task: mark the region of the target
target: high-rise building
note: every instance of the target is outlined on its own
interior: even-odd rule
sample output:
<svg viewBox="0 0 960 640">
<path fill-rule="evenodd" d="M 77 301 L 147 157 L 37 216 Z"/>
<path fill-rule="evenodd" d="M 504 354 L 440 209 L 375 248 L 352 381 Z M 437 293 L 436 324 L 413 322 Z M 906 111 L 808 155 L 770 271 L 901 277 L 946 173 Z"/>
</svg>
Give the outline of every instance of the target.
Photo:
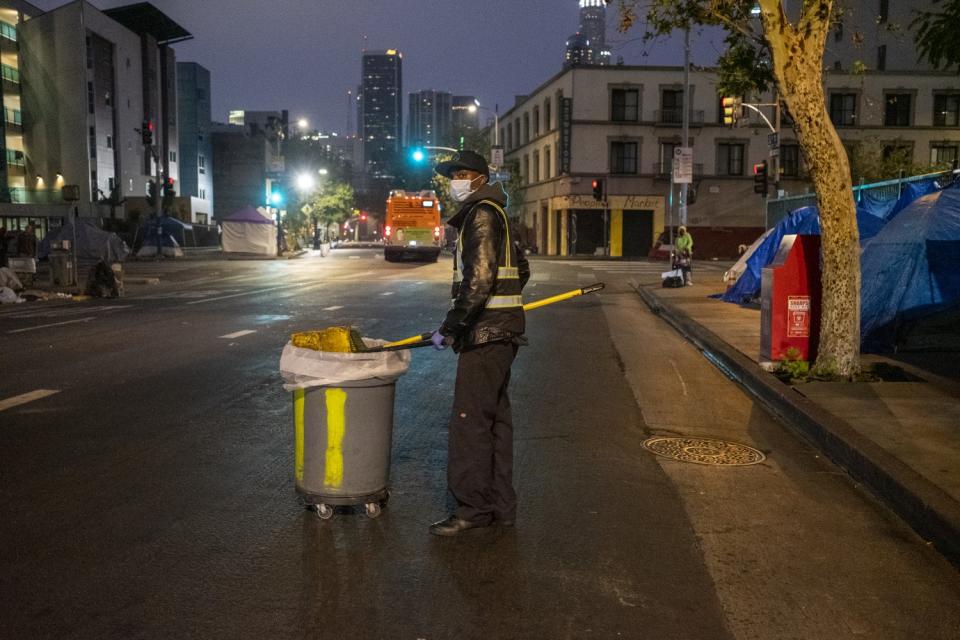
<svg viewBox="0 0 960 640">
<path fill-rule="evenodd" d="M 564 63 L 568 66 L 575 66 L 583 64 L 592 65 L 606 65 L 610 64 L 611 53 L 606 44 L 606 8 L 604 0 L 578 0 L 580 9 L 578 32 L 567 39 Z"/>
<path fill-rule="evenodd" d="M 362 58 L 362 81 L 361 85 L 359 130 L 363 146 L 363 161 L 366 172 L 372 179 L 389 179 L 395 176 L 395 166 L 400 156 L 402 131 L 402 54 L 393 48 L 385 51 L 364 51 Z"/>
<path fill-rule="evenodd" d="M 479 112 L 479 100 L 474 96 L 452 96 L 452 138 L 451 142 L 452 146 L 459 148 L 461 138 L 466 138 L 479 131 L 480 127 Z"/>
<path fill-rule="evenodd" d="M 451 124 L 452 110 L 451 93 L 432 90 L 425 90 L 409 94 L 409 109 L 406 142 L 407 146 L 428 145 L 437 145 L 444 146 L 449 144 L 452 133 Z"/>
<path fill-rule="evenodd" d="M 23 22 L 17 29 L 24 45 L 21 51 L 22 72 L 26 80 L 21 87 L 24 108 L 23 139 L 27 149 L 26 164 L 27 188 L 38 190 L 44 184 L 52 200 L 63 185 L 78 185 L 80 215 L 99 215 L 98 201 L 125 199 L 128 216 L 136 199 L 143 200 L 158 170 L 151 152 L 143 143 L 140 130 L 145 121 L 153 123 L 153 141 L 159 156 L 161 177 L 178 179 L 177 157 L 178 153 L 175 54 L 170 45 L 193 37 L 188 32 L 149 3 L 139 3 L 102 12 L 85 0 L 77 0 Z"/>
<path fill-rule="evenodd" d="M 885 71 L 933 70 L 929 63 L 919 60 L 915 45 L 915 30 L 910 27 L 919 11 L 939 10 L 933 0 L 913 0 L 909 2 L 884 0 L 863 0 L 844 7 L 841 20 L 835 23 L 832 34 L 828 38 L 824 53 L 824 68 L 839 71 L 851 71 L 857 63 L 863 63 L 868 70 Z"/>
<path fill-rule="evenodd" d="M 194 221 L 206 224 L 212 218 L 214 197 L 212 169 L 213 154 L 211 132 L 211 84 L 209 71 L 199 64 L 192 62 L 177 63 L 179 154 L 180 183 L 177 191 L 181 197 L 198 198 L 201 202 L 194 210 Z"/>
</svg>

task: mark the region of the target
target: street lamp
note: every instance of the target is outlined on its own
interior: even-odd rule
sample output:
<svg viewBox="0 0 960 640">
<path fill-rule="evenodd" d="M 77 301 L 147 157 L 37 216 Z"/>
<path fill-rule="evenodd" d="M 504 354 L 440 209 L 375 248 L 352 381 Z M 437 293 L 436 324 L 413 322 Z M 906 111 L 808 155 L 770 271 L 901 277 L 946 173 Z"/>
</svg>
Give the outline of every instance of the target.
<svg viewBox="0 0 960 640">
<path fill-rule="evenodd" d="M 475 103 L 468 106 L 467 111 L 472 114 L 481 111 L 486 111 L 493 114 L 494 118 L 494 136 L 495 138 L 494 143 L 495 147 L 500 145 L 499 136 L 499 116 L 497 110 L 484 107 L 476 103 Z"/>
<path fill-rule="evenodd" d="M 296 186 L 299 192 L 306 193 L 312 191 L 316 185 L 316 182 L 312 175 L 305 173 L 301 173 L 296 178 Z"/>
<path fill-rule="evenodd" d="M 309 126 L 309 121 L 305 118 L 300 118 L 297 123 L 298 126 L 301 130 L 306 131 Z"/>
</svg>

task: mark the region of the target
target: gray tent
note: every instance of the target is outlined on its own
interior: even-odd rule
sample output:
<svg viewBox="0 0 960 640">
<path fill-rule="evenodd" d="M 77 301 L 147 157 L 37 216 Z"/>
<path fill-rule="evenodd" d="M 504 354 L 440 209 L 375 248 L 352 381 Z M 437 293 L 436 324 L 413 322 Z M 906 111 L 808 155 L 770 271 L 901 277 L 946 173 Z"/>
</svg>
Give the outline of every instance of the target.
<svg viewBox="0 0 960 640">
<path fill-rule="evenodd" d="M 47 257 L 51 251 L 52 244 L 65 240 L 76 242 L 76 246 L 78 259 L 86 261 L 96 261 L 103 260 L 109 263 L 122 262 L 130 252 L 125 242 L 114 233 L 101 230 L 91 221 L 78 217 L 74 235 L 74 223 L 70 222 L 59 228 L 51 230 L 42 240 L 38 249 L 38 257 L 42 259 Z"/>
</svg>

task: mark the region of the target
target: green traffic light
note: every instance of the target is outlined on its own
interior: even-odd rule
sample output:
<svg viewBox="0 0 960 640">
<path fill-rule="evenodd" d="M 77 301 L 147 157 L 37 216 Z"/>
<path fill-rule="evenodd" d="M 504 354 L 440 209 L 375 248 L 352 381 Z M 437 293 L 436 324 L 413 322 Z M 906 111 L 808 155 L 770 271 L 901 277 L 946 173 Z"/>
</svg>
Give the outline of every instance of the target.
<svg viewBox="0 0 960 640">
<path fill-rule="evenodd" d="M 419 163 L 424 162 L 426 158 L 426 154 L 424 150 L 419 148 L 413 150 L 411 154 L 411 158 L 414 162 Z"/>
</svg>

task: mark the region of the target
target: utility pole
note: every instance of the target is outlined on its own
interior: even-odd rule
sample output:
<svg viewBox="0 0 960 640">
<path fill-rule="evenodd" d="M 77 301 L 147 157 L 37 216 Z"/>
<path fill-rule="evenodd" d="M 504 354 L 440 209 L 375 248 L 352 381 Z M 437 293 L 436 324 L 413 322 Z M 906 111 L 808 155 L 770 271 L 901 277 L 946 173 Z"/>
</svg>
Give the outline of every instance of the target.
<svg viewBox="0 0 960 640">
<path fill-rule="evenodd" d="M 682 125 L 682 138 L 681 147 L 689 147 L 690 87 L 689 71 L 690 63 L 690 31 L 688 27 L 685 31 L 684 44 L 684 83 Z M 689 183 L 683 182 L 680 189 L 679 210 L 679 223 L 686 226 L 688 217 L 687 212 Z"/>
</svg>

